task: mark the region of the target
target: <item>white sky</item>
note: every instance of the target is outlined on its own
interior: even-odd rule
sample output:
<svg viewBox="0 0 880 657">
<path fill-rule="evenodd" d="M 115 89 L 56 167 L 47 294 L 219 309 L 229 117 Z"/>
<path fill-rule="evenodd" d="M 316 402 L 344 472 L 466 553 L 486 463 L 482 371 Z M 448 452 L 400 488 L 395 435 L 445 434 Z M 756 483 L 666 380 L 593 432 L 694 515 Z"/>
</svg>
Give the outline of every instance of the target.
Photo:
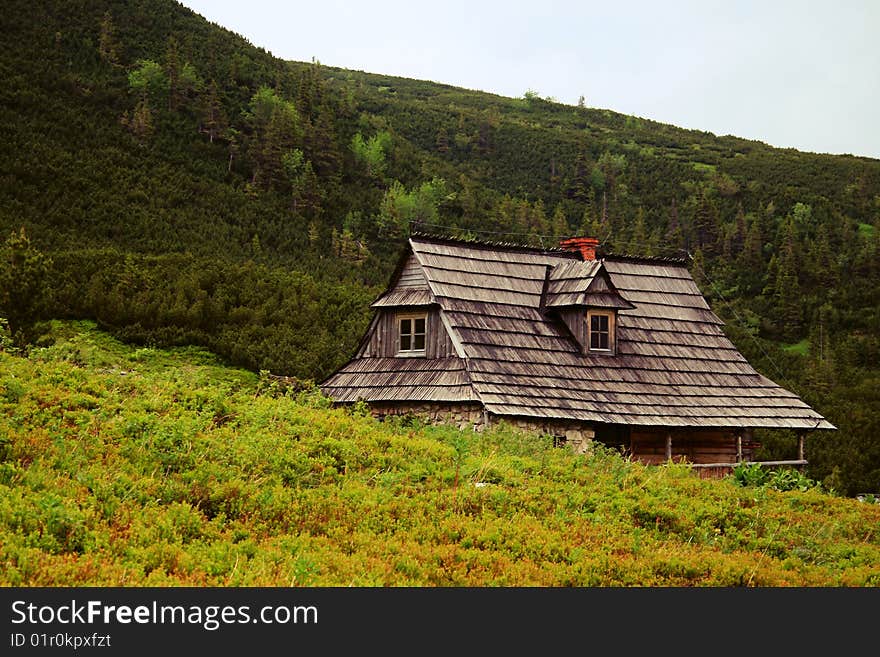
<svg viewBox="0 0 880 657">
<path fill-rule="evenodd" d="M 373 0 L 368 2 L 252 0 L 182 0 L 182 4 L 282 59 L 307 62 L 315 58 L 325 65 L 436 82 L 518 98 L 529 89 L 572 105 L 584 94 L 588 105 L 684 127 L 763 141 L 771 145 L 821 153 L 845 153 L 880 158 L 880 0 L 657 0 L 589 0 L 425 1 Z"/>
</svg>

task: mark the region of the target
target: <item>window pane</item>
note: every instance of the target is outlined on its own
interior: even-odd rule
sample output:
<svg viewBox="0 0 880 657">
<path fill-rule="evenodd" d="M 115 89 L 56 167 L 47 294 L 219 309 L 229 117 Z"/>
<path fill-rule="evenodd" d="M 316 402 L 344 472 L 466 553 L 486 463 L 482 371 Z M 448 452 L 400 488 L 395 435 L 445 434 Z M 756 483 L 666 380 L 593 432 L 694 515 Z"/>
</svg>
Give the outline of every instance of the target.
<svg viewBox="0 0 880 657">
<path fill-rule="evenodd" d="M 610 316 L 606 314 L 596 314 L 590 316 L 590 348 L 598 350 L 610 350 Z"/>
<path fill-rule="evenodd" d="M 408 316 L 410 317 L 399 317 L 399 352 L 424 352 L 426 348 L 426 338 L 427 318 L 423 316 L 419 317 Z"/>
</svg>

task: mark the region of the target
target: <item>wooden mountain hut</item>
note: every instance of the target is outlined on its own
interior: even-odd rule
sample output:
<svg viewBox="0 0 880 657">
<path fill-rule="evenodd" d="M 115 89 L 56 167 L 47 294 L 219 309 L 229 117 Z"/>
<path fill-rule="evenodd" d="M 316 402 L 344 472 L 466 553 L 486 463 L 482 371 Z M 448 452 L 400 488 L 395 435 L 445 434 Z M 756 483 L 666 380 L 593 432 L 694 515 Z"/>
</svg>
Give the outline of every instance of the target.
<svg viewBox="0 0 880 657">
<path fill-rule="evenodd" d="M 365 400 L 375 415 L 406 414 L 477 429 L 499 419 L 554 436 L 577 451 L 586 451 L 592 439 L 620 447 L 642 462 L 686 461 L 712 475 L 728 472 L 736 463 L 753 460 L 756 447 L 754 428 L 790 429 L 799 433 L 799 458 L 776 464 L 804 465 L 805 433 L 836 428 L 794 394 L 755 371 L 722 331 L 723 322 L 713 313 L 682 260 L 597 255 L 598 240 L 590 238 L 565 239 L 558 248 L 544 249 L 413 235 L 387 290 L 372 305 L 376 313 L 352 360 L 320 385 L 322 391 L 340 405 Z"/>
</svg>

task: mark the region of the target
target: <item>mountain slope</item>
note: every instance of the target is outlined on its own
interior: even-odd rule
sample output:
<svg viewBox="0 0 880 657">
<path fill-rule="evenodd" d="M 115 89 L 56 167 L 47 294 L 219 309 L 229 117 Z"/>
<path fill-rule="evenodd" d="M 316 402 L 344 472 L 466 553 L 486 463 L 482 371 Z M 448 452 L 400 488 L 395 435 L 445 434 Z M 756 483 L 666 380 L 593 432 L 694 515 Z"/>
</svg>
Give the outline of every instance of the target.
<svg viewBox="0 0 880 657">
<path fill-rule="evenodd" d="M 842 429 L 837 435 L 810 448 L 812 474 L 851 494 L 880 489 L 880 402 L 877 391 L 880 323 L 880 161 L 865 158 L 808 154 L 732 137 L 719 137 L 596 108 L 564 106 L 528 94 L 519 100 L 419 81 L 282 60 L 170 0 L 26 3 L 14 0 L 0 18 L 7 47 L 0 55 L 4 84 L 0 90 L 0 235 L 25 228 L 33 246 L 50 258 L 51 297 L 46 299 L 45 317 L 93 317 L 120 336 L 143 344 L 204 344 L 237 365 L 318 380 L 348 359 L 369 319 L 369 303 L 385 284 L 410 226 L 502 240 L 550 244 L 568 233 L 591 233 L 602 238 L 606 250 L 647 254 L 690 253 L 698 282 L 743 352 L 765 374 L 794 390 Z M 779 457 L 794 449 L 793 437 L 772 435 L 763 442 Z"/>
</svg>

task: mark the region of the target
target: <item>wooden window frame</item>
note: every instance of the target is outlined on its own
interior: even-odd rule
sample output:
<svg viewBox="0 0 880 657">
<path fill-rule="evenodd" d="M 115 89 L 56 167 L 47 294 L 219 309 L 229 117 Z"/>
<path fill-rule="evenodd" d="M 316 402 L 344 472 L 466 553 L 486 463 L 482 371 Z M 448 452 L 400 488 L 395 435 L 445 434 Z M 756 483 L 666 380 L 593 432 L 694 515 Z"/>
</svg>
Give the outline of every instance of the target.
<svg viewBox="0 0 880 657">
<path fill-rule="evenodd" d="M 425 357 L 427 351 L 428 329 L 428 313 L 425 312 L 421 313 L 398 313 L 395 318 L 396 324 L 396 341 L 397 347 L 396 352 L 397 356 L 404 357 Z M 422 335 L 423 341 L 423 349 L 412 349 L 417 335 Z M 424 320 L 424 333 L 417 333 L 415 330 L 415 322 L 420 319 Z M 402 344 L 404 335 L 410 336 L 410 349 L 403 349 Z M 407 320 L 411 322 L 409 333 L 404 334 L 402 329 L 402 323 Z"/>
<path fill-rule="evenodd" d="M 606 355 L 614 355 L 616 351 L 616 313 L 609 310 L 591 310 L 587 310 L 587 315 L 586 319 L 587 325 L 587 334 L 586 345 L 588 353 Z M 608 348 L 592 347 L 592 340 L 594 331 L 592 326 L 594 317 L 608 317 Z"/>
</svg>

